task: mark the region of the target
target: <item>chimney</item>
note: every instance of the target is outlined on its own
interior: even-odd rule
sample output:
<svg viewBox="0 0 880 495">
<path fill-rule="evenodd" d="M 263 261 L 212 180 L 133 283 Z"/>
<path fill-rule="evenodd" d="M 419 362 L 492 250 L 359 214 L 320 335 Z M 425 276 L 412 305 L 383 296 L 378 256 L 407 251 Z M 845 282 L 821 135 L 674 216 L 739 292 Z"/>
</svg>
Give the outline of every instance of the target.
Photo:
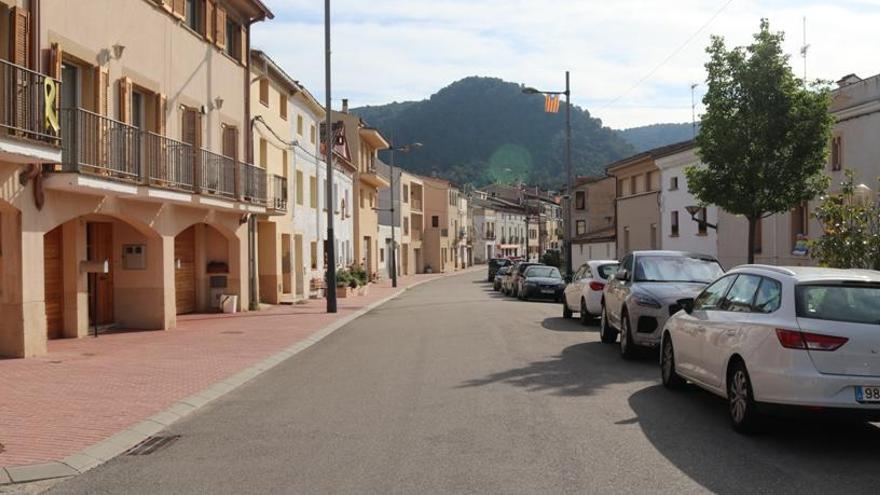
<svg viewBox="0 0 880 495">
<path fill-rule="evenodd" d="M 348 113 L 349 107 L 349 101 L 347 98 L 343 98 L 342 101 L 342 113 Z"/>
</svg>

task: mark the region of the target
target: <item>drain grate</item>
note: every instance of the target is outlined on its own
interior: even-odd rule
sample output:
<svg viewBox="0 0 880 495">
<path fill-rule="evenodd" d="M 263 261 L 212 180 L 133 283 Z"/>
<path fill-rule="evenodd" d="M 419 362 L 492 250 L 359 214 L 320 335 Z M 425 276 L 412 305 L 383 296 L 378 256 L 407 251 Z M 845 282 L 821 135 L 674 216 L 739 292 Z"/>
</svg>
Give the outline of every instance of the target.
<svg viewBox="0 0 880 495">
<path fill-rule="evenodd" d="M 125 455 L 150 455 L 168 446 L 177 441 L 180 437 L 180 435 L 173 435 L 169 436 L 153 436 L 148 438 L 125 452 Z"/>
</svg>

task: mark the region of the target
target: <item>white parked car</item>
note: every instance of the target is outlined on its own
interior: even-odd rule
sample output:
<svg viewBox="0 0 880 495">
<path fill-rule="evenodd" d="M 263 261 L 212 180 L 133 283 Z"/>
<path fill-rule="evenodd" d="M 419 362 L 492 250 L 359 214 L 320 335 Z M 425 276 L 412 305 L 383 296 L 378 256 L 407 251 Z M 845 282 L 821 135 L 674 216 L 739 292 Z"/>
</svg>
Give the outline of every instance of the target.
<svg viewBox="0 0 880 495">
<path fill-rule="evenodd" d="M 571 318 L 574 313 L 578 313 L 582 324 L 587 325 L 590 319 L 599 315 L 601 311 L 602 294 L 606 284 L 617 271 L 620 262 L 614 260 L 591 260 L 581 266 L 572 277 L 565 289 L 563 300 L 563 318 Z"/>
<path fill-rule="evenodd" d="M 742 432 L 752 432 L 766 413 L 821 412 L 869 421 L 880 421 L 880 271 L 846 270 L 806 267 L 780 267 L 745 265 L 732 270 L 708 286 L 693 300 L 680 300 L 684 309 L 666 321 L 661 343 L 661 371 L 664 386 L 675 388 L 689 381 L 727 399 L 730 418 L 735 429 Z"/>
</svg>

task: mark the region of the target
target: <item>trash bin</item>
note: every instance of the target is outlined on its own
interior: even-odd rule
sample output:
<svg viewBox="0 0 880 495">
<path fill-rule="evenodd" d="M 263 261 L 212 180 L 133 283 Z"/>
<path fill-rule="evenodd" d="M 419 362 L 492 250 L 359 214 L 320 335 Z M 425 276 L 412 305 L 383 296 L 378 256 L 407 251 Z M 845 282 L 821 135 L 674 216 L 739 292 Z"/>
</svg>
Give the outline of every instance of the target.
<svg viewBox="0 0 880 495">
<path fill-rule="evenodd" d="M 222 312 L 225 313 L 232 314 L 237 313 L 238 297 L 237 295 L 224 294 L 220 298 L 220 304 Z"/>
</svg>

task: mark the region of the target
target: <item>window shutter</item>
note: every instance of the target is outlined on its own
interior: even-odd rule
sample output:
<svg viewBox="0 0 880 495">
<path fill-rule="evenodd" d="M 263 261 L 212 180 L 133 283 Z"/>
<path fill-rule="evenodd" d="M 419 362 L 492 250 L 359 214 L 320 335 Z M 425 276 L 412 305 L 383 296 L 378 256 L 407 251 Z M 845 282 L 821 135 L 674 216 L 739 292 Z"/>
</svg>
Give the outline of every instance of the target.
<svg viewBox="0 0 880 495">
<path fill-rule="evenodd" d="M 226 44 L 226 11 L 224 8 L 217 6 L 215 10 L 215 38 L 214 40 L 216 45 L 221 48 L 225 48 Z"/>
<path fill-rule="evenodd" d="M 155 2 L 169 12 L 173 11 L 172 10 L 171 3 L 174 0 L 155 0 Z"/>
<path fill-rule="evenodd" d="M 60 81 L 62 74 L 62 66 L 63 52 L 59 43 L 52 43 L 50 48 L 48 51 L 47 66 L 47 74 L 53 78 Z"/>
<path fill-rule="evenodd" d="M 185 17 L 186 5 L 186 0 L 173 0 L 173 14 L 178 17 L 183 18 Z"/>
<path fill-rule="evenodd" d="M 129 77 L 124 77 L 118 80 L 119 110 L 119 120 L 127 124 L 131 124 L 132 115 L 131 108 L 132 82 Z"/>
<path fill-rule="evenodd" d="M 205 0 L 203 22 L 203 32 L 207 40 L 210 42 L 214 40 L 214 27 L 215 4 L 214 0 Z"/>
<path fill-rule="evenodd" d="M 12 42 L 10 48 L 11 62 L 22 67 L 28 67 L 30 29 L 29 14 L 26 9 L 20 7 L 16 7 L 12 9 L 13 25 Z"/>
<path fill-rule="evenodd" d="M 248 59 L 247 40 L 248 30 L 243 24 L 240 28 L 241 35 L 239 41 L 239 59 L 242 65 L 247 65 Z"/>
<path fill-rule="evenodd" d="M 238 136 L 237 127 L 227 126 L 223 128 L 222 143 L 223 155 L 237 160 Z"/>
<path fill-rule="evenodd" d="M 102 67 L 95 67 L 94 82 L 95 86 L 94 97 L 95 97 L 94 108 L 95 113 L 106 116 L 108 114 L 109 74 L 109 69 Z"/>
<path fill-rule="evenodd" d="M 164 136 L 166 133 L 166 113 L 167 99 L 164 94 L 159 94 L 156 100 L 156 121 L 156 129 L 158 134 Z"/>
</svg>

